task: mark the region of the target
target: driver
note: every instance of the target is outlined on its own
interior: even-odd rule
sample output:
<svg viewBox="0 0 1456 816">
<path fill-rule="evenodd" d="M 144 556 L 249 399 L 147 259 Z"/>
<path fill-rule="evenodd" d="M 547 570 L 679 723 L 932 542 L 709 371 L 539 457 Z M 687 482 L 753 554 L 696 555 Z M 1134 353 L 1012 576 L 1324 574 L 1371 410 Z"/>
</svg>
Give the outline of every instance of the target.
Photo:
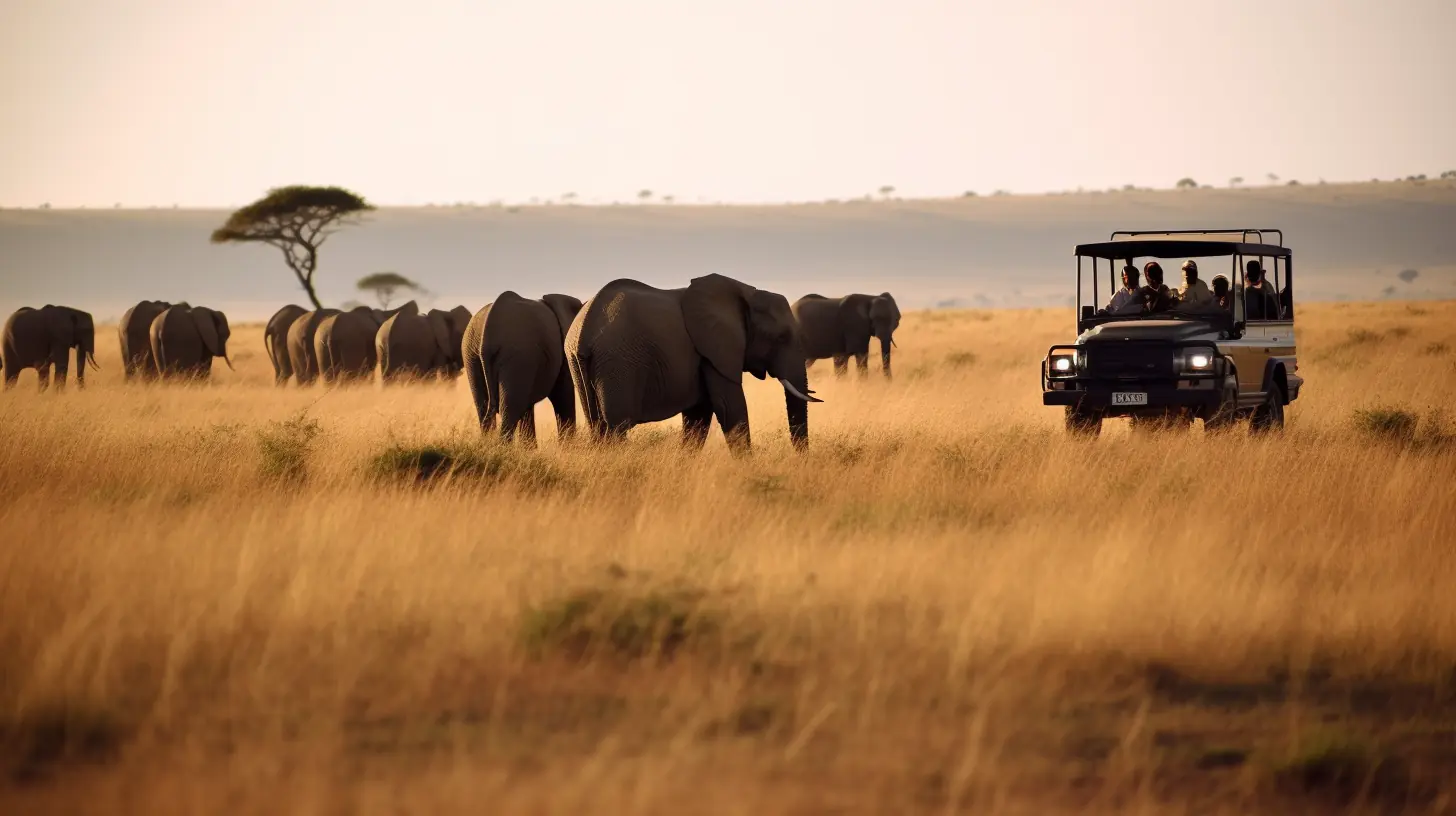
<svg viewBox="0 0 1456 816">
<path fill-rule="evenodd" d="M 1123 287 L 1114 294 L 1104 309 L 1103 313 L 1113 315 L 1134 313 L 1140 309 L 1141 305 L 1138 300 L 1140 272 L 1129 263 L 1122 268 L 1122 279 Z"/>
<path fill-rule="evenodd" d="M 1147 283 L 1140 292 L 1140 298 L 1143 304 L 1144 313 L 1158 313 L 1168 311 L 1178 304 L 1176 296 L 1163 282 L 1164 274 L 1161 265 L 1155 261 L 1149 261 L 1145 265 L 1143 270 Z"/>
</svg>

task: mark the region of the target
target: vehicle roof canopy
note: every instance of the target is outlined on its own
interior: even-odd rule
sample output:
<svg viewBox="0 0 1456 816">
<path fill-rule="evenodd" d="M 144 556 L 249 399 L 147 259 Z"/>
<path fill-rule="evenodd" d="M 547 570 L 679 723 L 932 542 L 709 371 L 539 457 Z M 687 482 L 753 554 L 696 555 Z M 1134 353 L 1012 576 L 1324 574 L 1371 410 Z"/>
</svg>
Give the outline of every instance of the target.
<svg viewBox="0 0 1456 816">
<path fill-rule="evenodd" d="M 1194 240 L 1161 239 L 1157 240 L 1103 240 L 1097 243 L 1078 243 L 1076 254 L 1086 258 L 1106 258 L 1112 261 L 1122 258 L 1212 258 L 1216 256 L 1239 255 L 1263 256 L 1267 258 L 1288 258 L 1292 255 L 1287 246 L 1275 246 L 1271 243 L 1244 243 L 1237 240 Z"/>
<path fill-rule="evenodd" d="M 1077 256 L 1114 260 L 1147 257 L 1160 259 L 1200 257 L 1231 256 L 1235 255 L 1290 258 L 1293 254 L 1289 248 L 1269 244 L 1228 241 L 1158 239 L 1154 240 L 1130 240 L 1110 241 L 1078 245 L 1075 252 Z"/>
</svg>

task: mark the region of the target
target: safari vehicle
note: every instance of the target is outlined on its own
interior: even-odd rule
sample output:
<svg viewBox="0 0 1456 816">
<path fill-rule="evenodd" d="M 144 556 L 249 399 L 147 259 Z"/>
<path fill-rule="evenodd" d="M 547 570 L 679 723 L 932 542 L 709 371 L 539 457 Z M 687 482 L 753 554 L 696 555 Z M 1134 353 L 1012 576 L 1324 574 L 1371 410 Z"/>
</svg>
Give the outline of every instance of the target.
<svg viewBox="0 0 1456 816">
<path fill-rule="evenodd" d="M 1104 419 L 1129 416 L 1134 424 L 1190 425 L 1196 417 L 1210 430 L 1247 419 L 1254 434 L 1283 428 L 1286 405 L 1298 398 L 1303 381 L 1297 372 L 1291 254 L 1279 229 L 1116 231 L 1107 242 L 1078 245 L 1077 336 L 1074 343 L 1051 346 L 1042 364 L 1043 404 L 1064 407 L 1067 431 L 1082 435 L 1098 435 Z M 1185 259 L 1197 262 L 1199 278 L 1212 288 L 1214 276 L 1227 276 L 1228 294 L 1225 304 L 1176 304 L 1164 312 L 1150 312 L 1146 304 L 1110 311 L 1110 298 L 1121 286 L 1121 269 L 1128 265 L 1142 272 L 1145 262 L 1155 260 L 1164 268 L 1164 284 L 1176 294 L 1184 279 L 1180 269 Z M 1265 281 L 1258 288 L 1247 285 L 1246 275 L 1261 271 Z"/>
</svg>

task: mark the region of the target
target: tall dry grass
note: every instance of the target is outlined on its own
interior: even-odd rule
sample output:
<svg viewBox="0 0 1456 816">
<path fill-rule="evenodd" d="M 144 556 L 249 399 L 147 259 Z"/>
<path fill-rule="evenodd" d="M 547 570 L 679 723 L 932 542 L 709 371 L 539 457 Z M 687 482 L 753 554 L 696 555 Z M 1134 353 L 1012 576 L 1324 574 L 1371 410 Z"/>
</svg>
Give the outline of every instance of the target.
<svg viewBox="0 0 1456 816">
<path fill-rule="evenodd" d="M 103 368 L 84 392 L 37 395 L 28 376 L 0 404 L 0 803 L 17 812 L 261 813 L 374 812 L 1246 812 L 1370 806 L 1425 811 L 1451 807 L 1456 756 L 1456 426 L 1439 411 L 1456 398 L 1456 303 L 1308 306 L 1298 328 L 1305 391 L 1280 438 L 1109 430 L 1093 444 L 1063 437 L 1057 410 L 1040 406 L 1036 363 L 1071 327 L 1066 311 L 907 314 L 893 382 L 834 378 L 826 362 L 812 369 L 811 450 L 790 451 L 777 386 L 747 379 L 756 447 L 749 458 L 729 456 L 716 429 L 705 452 L 681 452 L 676 421 L 637 429 L 624 447 L 559 446 L 549 411 L 540 409 L 541 449 L 521 452 L 478 441 L 465 385 L 274 390 L 257 326 L 236 332 L 234 373 L 221 368 L 207 387 L 124 388 L 114 339 L 97 350 Z"/>
</svg>

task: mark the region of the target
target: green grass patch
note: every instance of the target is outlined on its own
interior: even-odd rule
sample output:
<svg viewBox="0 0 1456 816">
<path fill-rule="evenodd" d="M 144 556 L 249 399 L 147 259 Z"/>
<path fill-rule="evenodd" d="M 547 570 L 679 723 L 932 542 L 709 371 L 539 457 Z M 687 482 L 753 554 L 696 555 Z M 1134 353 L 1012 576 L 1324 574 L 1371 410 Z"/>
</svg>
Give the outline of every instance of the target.
<svg viewBox="0 0 1456 816">
<path fill-rule="evenodd" d="M 300 482 L 306 479 L 308 474 L 308 459 L 312 452 L 314 442 L 322 430 L 320 423 L 309 416 L 305 408 L 287 420 L 270 422 L 267 426 L 256 432 L 256 439 L 261 460 L 260 471 L 265 479 L 292 482 Z"/>
<path fill-rule="evenodd" d="M 1404 407 L 1390 406 L 1377 406 L 1369 408 L 1357 409 L 1353 412 L 1352 421 L 1358 431 L 1369 438 L 1406 447 L 1421 448 L 1444 448 L 1456 441 L 1456 431 L 1447 415 L 1439 409 L 1430 410 L 1423 415 Z"/>
<path fill-rule="evenodd" d="M 957 351 L 946 356 L 946 364 L 953 369 L 963 369 L 973 367 L 977 361 L 977 355 L 969 351 Z"/>
<path fill-rule="evenodd" d="M 442 442 L 419 444 L 393 443 L 369 461 L 368 472 L 380 481 L 404 481 L 422 485 L 429 485 L 469 481 L 485 486 L 512 485 L 526 492 L 543 493 L 560 491 L 575 492 L 577 484 L 566 472 L 534 451 L 488 441 L 447 440 Z"/>
<path fill-rule="evenodd" d="M 604 657 L 629 661 L 646 659 L 669 660 L 685 650 L 713 652 L 721 649 L 728 643 L 725 613 L 713 605 L 709 593 L 692 587 L 658 586 L 629 581 L 625 576 L 608 585 L 586 587 L 527 607 L 520 616 L 518 642 L 534 657 L 555 653 L 582 660 Z"/>
<path fill-rule="evenodd" d="M 1411 779 L 1407 767 L 1398 758 L 1385 754 L 1373 746 L 1347 738 L 1322 738 L 1312 743 L 1300 752 L 1274 767 L 1271 771 L 1275 787 L 1285 793 L 1316 797 L 1344 806 L 1363 801 L 1403 798 L 1411 791 Z"/>
</svg>

